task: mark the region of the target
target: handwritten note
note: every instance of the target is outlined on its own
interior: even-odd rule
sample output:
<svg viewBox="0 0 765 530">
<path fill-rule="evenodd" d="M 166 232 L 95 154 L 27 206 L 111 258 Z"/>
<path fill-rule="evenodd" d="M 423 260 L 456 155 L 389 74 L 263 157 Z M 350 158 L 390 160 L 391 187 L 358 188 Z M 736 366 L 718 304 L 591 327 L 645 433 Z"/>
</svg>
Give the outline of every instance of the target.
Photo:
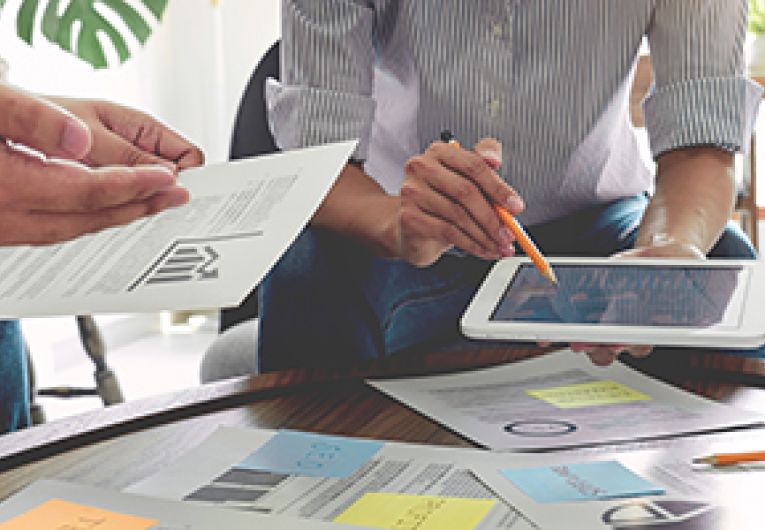
<svg viewBox="0 0 765 530">
<path fill-rule="evenodd" d="M 330 478 L 347 478 L 357 471 L 375 455 L 383 446 L 381 442 L 290 431 L 280 431 L 265 444 L 236 467 L 247 469 L 266 471 L 277 473 Z"/>
<path fill-rule="evenodd" d="M 539 503 L 549 503 L 612 499 L 665 494 L 664 490 L 639 476 L 616 461 L 600 461 L 567 465 L 556 465 L 548 467 L 527 468 L 500 470 L 501 474 L 527 495 Z"/>
<path fill-rule="evenodd" d="M 390 530 L 474 530 L 485 517 L 497 501 L 491 499 L 471 499 L 447 497 L 409 495 L 388 493 L 367 493 L 334 520 L 334 522 Z"/>
<path fill-rule="evenodd" d="M 57 499 L 52 499 L 32 510 L 15 518 L 0 524 L 0 530 L 143 530 L 147 530 L 157 525 L 160 521 L 106 511 L 101 509 L 77 504 Z"/>
<path fill-rule="evenodd" d="M 567 409 L 616 404 L 651 400 L 650 396 L 634 390 L 617 382 L 604 380 L 595 382 L 570 385 L 526 391 L 528 395 L 547 402 L 558 408 Z"/>
</svg>

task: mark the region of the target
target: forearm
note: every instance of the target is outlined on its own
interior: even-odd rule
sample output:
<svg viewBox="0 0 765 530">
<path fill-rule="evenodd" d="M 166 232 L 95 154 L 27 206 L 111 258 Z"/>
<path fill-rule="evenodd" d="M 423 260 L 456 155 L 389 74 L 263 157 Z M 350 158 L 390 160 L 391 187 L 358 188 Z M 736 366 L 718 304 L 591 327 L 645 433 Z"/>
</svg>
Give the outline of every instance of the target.
<svg viewBox="0 0 765 530">
<path fill-rule="evenodd" d="M 697 249 L 703 254 L 707 254 L 717 241 L 732 213 L 735 204 L 736 188 L 733 159 L 733 155 L 720 149 L 707 147 L 681 149 L 663 154 L 658 161 L 656 192 L 644 214 L 636 242 L 636 247 L 649 247 L 662 242 L 674 242 L 680 245 L 689 245 Z"/>
<path fill-rule="evenodd" d="M 397 232 L 396 218 L 398 210 L 399 198 L 388 194 L 357 165 L 347 164 L 335 184 L 313 217 L 312 225 L 327 228 L 339 233 L 355 238 L 371 248 L 378 254 L 388 257 L 398 257 Z"/>
</svg>

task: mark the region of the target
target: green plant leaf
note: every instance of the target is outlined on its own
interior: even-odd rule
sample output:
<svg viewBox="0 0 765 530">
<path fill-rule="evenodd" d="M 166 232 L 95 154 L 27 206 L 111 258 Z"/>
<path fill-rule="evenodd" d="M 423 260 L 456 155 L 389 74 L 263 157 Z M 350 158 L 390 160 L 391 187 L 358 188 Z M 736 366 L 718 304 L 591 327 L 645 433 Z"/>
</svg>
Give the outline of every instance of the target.
<svg viewBox="0 0 765 530">
<path fill-rule="evenodd" d="M 145 43 L 151 33 L 152 29 L 149 23 L 134 6 L 141 3 L 156 19 L 160 21 L 169 0 L 49 0 L 43 2 L 44 10 L 40 18 L 40 0 L 23 0 L 17 15 L 17 34 L 28 43 L 32 44 L 35 31 L 35 23 L 39 19 L 40 28 L 44 37 L 64 50 L 72 53 L 91 64 L 96 69 L 108 67 L 105 51 L 98 34 L 104 35 L 117 53 L 120 62 L 126 61 L 132 53 L 126 39 L 127 31 L 141 44 Z M 101 14 L 105 11 L 110 11 L 123 23 L 125 27 L 115 27 L 108 18 Z M 0 9 L 7 0 L 0 0 Z"/>
</svg>

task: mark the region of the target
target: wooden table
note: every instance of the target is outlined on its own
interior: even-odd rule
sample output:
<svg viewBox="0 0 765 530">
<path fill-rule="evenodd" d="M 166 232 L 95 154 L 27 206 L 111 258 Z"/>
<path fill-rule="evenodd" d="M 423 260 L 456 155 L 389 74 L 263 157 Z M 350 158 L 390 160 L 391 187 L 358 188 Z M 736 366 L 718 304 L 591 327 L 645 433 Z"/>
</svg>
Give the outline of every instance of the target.
<svg viewBox="0 0 765 530">
<path fill-rule="evenodd" d="M 420 375 L 426 373 L 441 373 L 493 365 L 541 354 L 540 350 L 516 349 L 429 355 L 417 358 L 396 359 L 359 367 L 348 373 L 295 371 L 233 380 L 139 401 L 131 402 L 0 437 L 0 498 L 5 498 L 39 478 L 58 478 L 82 484 L 119 489 L 147 476 L 201 442 L 220 425 L 267 428 L 287 428 L 400 441 L 472 447 L 471 443 L 392 400 L 362 383 L 365 376 Z M 759 361 L 716 354 L 678 350 L 658 352 L 648 359 L 633 364 L 641 370 L 703 395 L 749 409 L 765 411 L 765 364 Z"/>
</svg>

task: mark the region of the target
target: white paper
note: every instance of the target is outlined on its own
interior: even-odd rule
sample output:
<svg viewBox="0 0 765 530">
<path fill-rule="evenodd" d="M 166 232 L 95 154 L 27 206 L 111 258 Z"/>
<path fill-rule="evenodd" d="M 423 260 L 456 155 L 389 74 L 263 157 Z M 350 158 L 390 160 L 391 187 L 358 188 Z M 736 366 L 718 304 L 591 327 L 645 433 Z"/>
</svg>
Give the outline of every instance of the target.
<svg viewBox="0 0 765 530">
<path fill-rule="evenodd" d="M 714 452 L 754 450 L 760 448 L 765 437 L 762 432 L 751 431 L 702 436 L 665 442 L 662 449 L 614 453 L 606 451 L 579 451 L 540 455 L 526 455 L 525 460 L 510 467 L 501 462 L 487 465 L 477 464 L 472 467 L 477 476 L 495 492 L 543 529 L 634 530 L 662 529 L 667 530 L 679 529 L 688 530 L 761 529 L 763 524 L 757 511 L 762 496 L 765 468 L 761 465 L 724 469 L 693 465 L 693 458 Z M 503 469 L 571 464 L 595 461 L 616 460 L 635 473 L 666 490 L 664 495 L 628 499 L 538 504 L 498 473 Z"/>
<path fill-rule="evenodd" d="M 180 182 L 190 191 L 190 204 L 133 223 L 64 243 L 42 247 L 8 247 L 0 249 L 0 316 L 9 318 L 66 314 L 89 314 L 107 312 L 144 312 L 168 309 L 208 309 L 238 305 L 276 262 L 312 216 L 355 147 L 356 142 L 345 142 L 187 170 L 180 174 Z"/>
<path fill-rule="evenodd" d="M 709 431 L 739 426 L 763 424 L 763 417 L 693 395 L 653 379 L 617 362 L 608 367 L 595 367 L 584 355 L 565 350 L 537 358 L 492 368 L 450 375 L 370 381 L 369 384 L 481 445 L 497 450 L 542 450 L 594 444 L 626 442 L 649 438 Z M 530 390 L 595 382 L 614 381 L 649 396 L 651 400 L 569 409 L 563 409 L 526 394 Z"/>
<path fill-rule="evenodd" d="M 129 491 L 168 499 L 201 502 L 198 498 L 230 488 L 233 492 L 232 499 L 242 490 L 263 492 L 255 502 L 220 500 L 209 504 L 264 513 L 295 516 L 317 521 L 331 521 L 353 504 L 366 492 L 390 492 L 406 494 L 488 499 L 496 498 L 468 469 L 472 463 L 488 465 L 494 456 L 485 451 L 386 443 L 373 459 L 348 479 L 317 478 L 291 475 L 266 474 L 263 484 L 257 486 L 238 484 L 229 476 L 232 469 L 271 438 L 273 431 L 221 428 L 199 446 L 153 476 L 130 487 Z M 534 527 L 509 506 L 500 501 L 492 509 L 476 530 L 530 530 Z M 510 463 L 518 455 L 507 455 Z"/>
<path fill-rule="evenodd" d="M 109 491 L 103 488 L 86 487 L 59 481 L 46 480 L 35 483 L 0 504 L 0 523 L 15 518 L 53 499 L 57 499 L 121 514 L 161 521 L 152 528 L 159 530 L 251 530 L 255 528 L 289 530 L 307 530 L 316 529 L 337 530 L 358 528 L 360 527 L 330 523 L 308 522 L 299 519 L 281 516 L 267 516 L 255 513 L 244 513 L 151 498 Z M 79 527 L 62 526 L 62 530 L 79 530 Z M 96 529 L 92 522 L 81 529 Z"/>
</svg>

